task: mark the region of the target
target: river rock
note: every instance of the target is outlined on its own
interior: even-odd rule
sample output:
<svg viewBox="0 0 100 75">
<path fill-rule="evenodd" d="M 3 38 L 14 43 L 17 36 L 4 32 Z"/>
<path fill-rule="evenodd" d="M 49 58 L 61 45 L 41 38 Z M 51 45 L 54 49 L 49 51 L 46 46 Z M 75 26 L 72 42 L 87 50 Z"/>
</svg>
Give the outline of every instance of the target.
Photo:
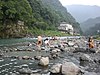
<svg viewBox="0 0 100 75">
<path fill-rule="evenodd" d="M 87 52 L 86 48 L 82 47 L 83 48 L 79 47 L 74 49 L 76 50 L 72 52 L 74 53 L 81 52 L 83 53 L 86 53 Z"/>
<path fill-rule="evenodd" d="M 29 56 L 23 56 L 22 59 L 27 60 L 31 59 L 30 58 Z"/>
<path fill-rule="evenodd" d="M 75 43 L 71 41 L 69 41 L 68 44 L 69 47 L 73 47 Z"/>
<path fill-rule="evenodd" d="M 60 49 L 53 49 L 51 53 L 56 54 L 54 53 L 60 52 Z"/>
<path fill-rule="evenodd" d="M 39 60 L 43 57 L 41 56 L 34 56 L 34 57 L 35 60 Z"/>
<path fill-rule="evenodd" d="M 39 65 L 43 66 L 47 66 L 49 63 L 49 57 L 42 57 L 40 60 Z"/>
<path fill-rule="evenodd" d="M 9 75 L 18 75 L 16 73 L 12 73 Z"/>
<path fill-rule="evenodd" d="M 98 75 L 94 72 L 86 72 L 82 75 Z"/>
<path fill-rule="evenodd" d="M 81 73 L 81 71 L 79 67 L 72 62 L 66 62 L 62 64 L 62 71 L 61 71 L 63 75 L 77 75 Z"/>
<path fill-rule="evenodd" d="M 80 61 L 93 61 L 93 60 L 88 54 L 84 54 L 80 57 Z"/>
<path fill-rule="evenodd" d="M 23 69 L 19 69 L 19 73 L 22 74 L 32 74 L 32 70 L 28 68 L 21 68 Z"/>
<path fill-rule="evenodd" d="M 96 52 L 95 48 L 87 48 L 88 52 L 92 53 L 96 53 Z"/>
<path fill-rule="evenodd" d="M 61 72 L 61 68 L 62 64 L 56 63 L 58 64 L 53 65 L 50 70 L 50 72 L 56 74 L 56 73 L 60 73 Z"/>
<path fill-rule="evenodd" d="M 33 75 L 42 75 L 38 73 L 34 73 L 36 74 L 30 74 Z"/>
</svg>

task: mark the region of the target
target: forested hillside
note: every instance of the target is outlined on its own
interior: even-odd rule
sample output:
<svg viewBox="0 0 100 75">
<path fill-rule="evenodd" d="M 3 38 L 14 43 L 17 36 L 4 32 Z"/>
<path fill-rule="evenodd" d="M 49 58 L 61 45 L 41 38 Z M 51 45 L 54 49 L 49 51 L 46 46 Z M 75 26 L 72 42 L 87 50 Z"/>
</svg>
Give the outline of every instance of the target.
<svg viewBox="0 0 100 75">
<path fill-rule="evenodd" d="M 97 24 L 100 23 L 100 17 L 95 17 L 97 18 L 91 18 L 87 20 L 82 23 L 80 23 L 81 27 L 83 31 L 84 32 L 88 30 L 92 27 L 93 27 Z"/>
<path fill-rule="evenodd" d="M 87 35 L 100 35 L 100 23 L 95 24 L 92 28 L 91 26 L 87 31 L 86 30 L 84 34 Z"/>
<path fill-rule="evenodd" d="M 59 1 L 60 0 L 0 0 L 0 37 L 3 38 L 20 37 L 24 37 L 30 34 L 36 35 L 41 34 L 42 34 L 42 31 L 51 30 L 57 30 L 57 26 L 63 21 L 64 21 L 73 25 L 74 28 L 79 32 L 81 30 L 79 25 L 71 15 L 67 11 L 61 4 Z"/>
<path fill-rule="evenodd" d="M 41 0 L 46 7 L 50 10 L 57 19 L 57 21 L 58 23 L 63 21 L 64 21 L 68 23 L 73 25 L 73 27 L 79 30 L 80 30 L 80 27 L 78 22 L 76 22 L 76 21 L 72 15 L 68 12 L 66 8 L 62 6 L 62 4 L 58 1 L 60 0 Z M 60 24 L 58 24 L 58 25 L 59 25 Z"/>
</svg>

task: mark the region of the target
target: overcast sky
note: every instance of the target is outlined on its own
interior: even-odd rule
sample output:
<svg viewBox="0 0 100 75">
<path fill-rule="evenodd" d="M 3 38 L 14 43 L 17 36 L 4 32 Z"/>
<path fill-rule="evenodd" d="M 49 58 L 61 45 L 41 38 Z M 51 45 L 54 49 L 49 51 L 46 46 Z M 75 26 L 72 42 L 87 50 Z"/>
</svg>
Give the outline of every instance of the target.
<svg viewBox="0 0 100 75">
<path fill-rule="evenodd" d="M 65 6 L 66 5 L 78 4 L 87 5 L 96 5 L 100 6 L 100 0 L 59 0 L 62 4 L 63 5 Z"/>
</svg>

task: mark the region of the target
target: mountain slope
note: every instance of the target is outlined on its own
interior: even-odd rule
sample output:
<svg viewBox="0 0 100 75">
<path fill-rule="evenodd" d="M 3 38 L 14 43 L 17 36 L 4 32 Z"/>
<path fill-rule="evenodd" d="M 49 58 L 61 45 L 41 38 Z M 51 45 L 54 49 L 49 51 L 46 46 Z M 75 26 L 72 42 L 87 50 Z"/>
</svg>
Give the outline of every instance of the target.
<svg viewBox="0 0 100 75">
<path fill-rule="evenodd" d="M 94 25 L 100 23 L 100 17 L 95 17 L 97 18 L 93 18 L 86 20 L 88 21 L 83 21 L 85 22 L 81 23 L 81 27 L 83 31 L 84 32 L 91 28 L 92 27 L 96 26 Z"/>
<path fill-rule="evenodd" d="M 87 31 L 86 30 L 84 34 L 87 35 L 100 35 L 100 23 L 95 24 L 92 28 L 91 26 Z"/>
<path fill-rule="evenodd" d="M 55 17 L 56 15 L 59 22 L 60 22 L 64 21 L 70 24 L 72 24 L 75 29 L 79 32 L 81 32 L 80 26 L 78 22 L 76 22 L 75 18 L 69 13 L 65 7 L 63 7 L 59 0 L 41 0 L 46 7 L 47 5 L 47 8 L 50 8 L 50 12 L 51 10 L 54 15 L 55 13 Z M 59 24 L 58 23 L 58 25 L 59 25 Z"/>
<path fill-rule="evenodd" d="M 81 23 L 82 22 L 83 22 L 90 18 L 94 18 L 100 16 L 100 12 L 99 14 L 100 11 L 100 7 L 99 6 L 95 6 L 83 5 L 69 5 L 65 7 L 67 8 L 67 10 L 71 13 L 72 17 L 73 15 L 74 17 L 77 21 Z"/>
<path fill-rule="evenodd" d="M 24 37 L 28 34 L 31 33 L 35 35 L 43 34 L 45 34 L 40 31 L 53 30 L 57 30 L 57 26 L 63 21 L 68 22 L 66 23 L 72 24 L 75 29 L 79 32 L 81 31 L 78 21 L 77 23 L 75 20 L 67 11 L 61 4 L 59 1 L 60 0 L 0 0 L 0 37 L 3 38 L 19 37 L 22 36 L 20 37 Z"/>
</svg>

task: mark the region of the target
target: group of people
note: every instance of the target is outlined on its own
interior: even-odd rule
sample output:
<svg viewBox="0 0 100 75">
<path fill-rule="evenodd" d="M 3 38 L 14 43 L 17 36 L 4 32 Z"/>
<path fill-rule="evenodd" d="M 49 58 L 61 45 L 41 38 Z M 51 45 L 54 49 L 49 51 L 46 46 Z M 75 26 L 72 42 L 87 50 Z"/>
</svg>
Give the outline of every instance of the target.
<svg viewBox="0 0 100 75">
<path fill-rule="evenodd" d="M 49 38 L 44 39 L 44 42 L 45 46 L 50 46 L 50 40 L 57 40 L 58 39 L 57 36 L 53 36 L 55 37 L 52 37 L 52 39 L 47 39 Z M 37 46 L 40 47 L 41 47 L 41 46 L 43 43 L 42 39 L 43 41 L 42 36 L 39 35 L 37 38 L 38 39 L 37 42 Z"/>
<path fill-rule="evenodd" d="M 89 37 L 88 44 L 89 49 L 90 48 L 94 48 L 95 44 L 94 46 L 94 41 L 92 37 Z M 38 36 L 37 45 L 39 47 L 41 47 L 43 43 L 41 42 L 43 42 L 42 39 L 43 41 L 42 36 Z M 46 38 L 44 41 L 44 44 L 47 46 L 51 45 L 50 44 L 50 39 Z M 57 36 L 53 37 L 52 36 L 52 40 L 57 40 Z"/>
</svg>

